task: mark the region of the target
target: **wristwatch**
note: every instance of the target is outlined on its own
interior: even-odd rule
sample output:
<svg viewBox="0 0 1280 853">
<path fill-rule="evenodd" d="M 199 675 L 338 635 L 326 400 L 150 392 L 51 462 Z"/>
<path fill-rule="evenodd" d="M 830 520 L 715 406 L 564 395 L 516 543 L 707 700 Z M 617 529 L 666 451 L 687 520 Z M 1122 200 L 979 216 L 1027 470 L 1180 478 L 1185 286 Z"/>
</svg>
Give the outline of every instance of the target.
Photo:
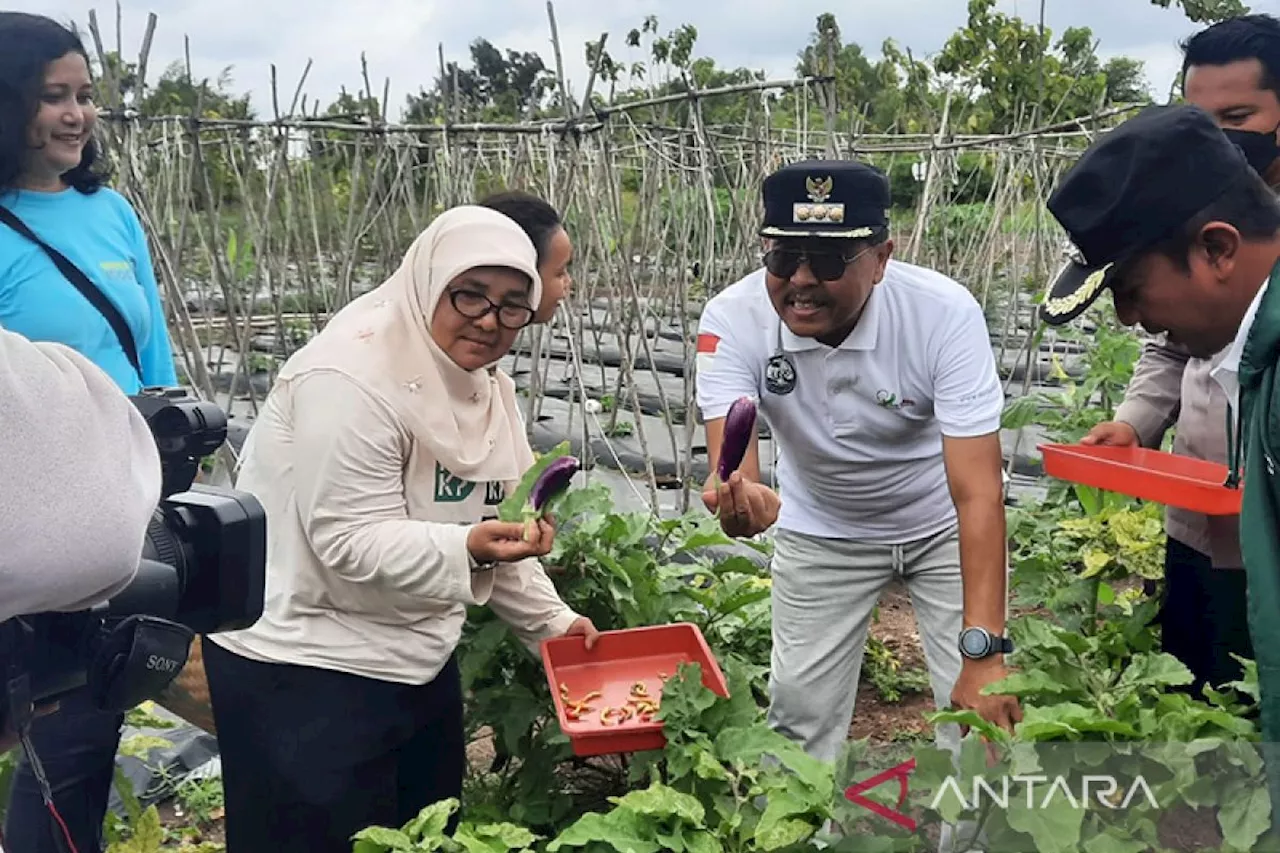
<svg viewBox="0 0 1280 853">
<path fill-rule="evenodd" d="M 490 561 L 480 562 L 472 555 L 468 553 L 471 574 L 495 570 L 498 565 L 498 561 Z"/>
<path fill-rule="evenodd" d="M 980 660 L 996 654 L 1010 654 L 1014 649 L 1012 641 L 1006 637 L 994 635 L 985 628 L 977 627 L 970 627 L 963 630 L 959 636 L 959 650 L 964 657 L 973 660 Z"/>
</svg>

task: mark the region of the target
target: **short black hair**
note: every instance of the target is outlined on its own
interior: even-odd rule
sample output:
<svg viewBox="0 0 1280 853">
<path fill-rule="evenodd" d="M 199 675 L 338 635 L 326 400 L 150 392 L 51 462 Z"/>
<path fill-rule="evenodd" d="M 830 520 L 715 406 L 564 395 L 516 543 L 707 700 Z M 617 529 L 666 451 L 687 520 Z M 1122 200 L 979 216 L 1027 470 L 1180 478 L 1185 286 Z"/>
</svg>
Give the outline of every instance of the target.
<svg viewBox="0 0 1280 853">
<path fill-rule="evenodd" d="M 1266 14 L 1250 14 L 1224 20 L 1194 34 L 1180 44 L 1184 54 L 1182 69 L 1184 82 L 1187 69 L 1193 66 L 1224 65 L 1234 62 L 1257 59 L 1263 67 L 1260 88 L 1272 90 L 1280 100 L 1280 19 Z"/>
<path fill-rule="evenodd" d="M 1204 226 L 1211 222 L 1224 222 L 1236 228 L 1245 240 L 1254 241 L 1271 239 L 1280 234 L 1280 199 L 1260 177 L 1251 173 L 1194 216 L 1173 234 L 1157 243 L 1151 250 L 1165 256 L 1181 270 L 1189 270 L 1189 254 Z"/>
<path fill-rule="evenodd" d="M 543 199 L 533 194 L 518 190 L 509 190 L 492 194 L 479 201 L 477 205 L 495 210 L 511 218 L 524 230 L 535 247 L 539 266 L 543 263 L 551 241 L 557 231 L 563 228 L 563 221 L 556 209 Z"/>
<path fill-rule="evenodd" d="M 8 193 L 19 185 L 28 153 L 28 128 L 38 111 L 47 65 L 70 53 L 79 53 L 88 64 L 89 58 L 82 41 L 74 31 L 45 16 L 18 12 L 0 12 L 0 194 Z M 62 176 L 69 185 L 84 194 L 92 194 L 102 186 L 105 176 L 97 169 L 99 154 L 97 142 L 91 137 L 84 147 L 80 164 Z"/>
</svg>

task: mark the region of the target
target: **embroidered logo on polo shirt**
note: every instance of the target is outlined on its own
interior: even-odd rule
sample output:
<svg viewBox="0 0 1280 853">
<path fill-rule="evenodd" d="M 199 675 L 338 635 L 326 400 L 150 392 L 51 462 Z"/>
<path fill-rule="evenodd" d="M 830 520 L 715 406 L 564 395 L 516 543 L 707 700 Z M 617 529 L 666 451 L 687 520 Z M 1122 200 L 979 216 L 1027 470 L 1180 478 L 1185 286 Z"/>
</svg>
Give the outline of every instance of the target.
<svg viewBox="0 0 1280 853">
<path fill-rule="evenodd" d="M 896 394 L 884 389 L 882 389 L 876 392 L 876 401 L 879 406 L 886 409 L 897 410 L 909 406 L 915 406 L 917 402 L 912 399 L 906 398 L 898 400 Z"/>
</svg>

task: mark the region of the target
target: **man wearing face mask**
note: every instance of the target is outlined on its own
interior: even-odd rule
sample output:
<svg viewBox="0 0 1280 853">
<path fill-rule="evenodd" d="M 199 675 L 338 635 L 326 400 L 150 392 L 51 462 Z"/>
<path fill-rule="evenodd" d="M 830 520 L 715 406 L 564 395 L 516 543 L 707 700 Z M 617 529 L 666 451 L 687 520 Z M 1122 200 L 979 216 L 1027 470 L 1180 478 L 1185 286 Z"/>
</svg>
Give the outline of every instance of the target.
<svg viewBox="0 0 1280 853">
<path fill-rule="evenodd" d="M 724 440 L 724 417 L 735 399 L 754 398 L 780 450 L 778 495 L 761 481 L 757 439 L 752 435 L 743 463 L 726 483 L 709 482 L 702 498 L 730 536 L 756 536 L 776 524 L 772 572 L 771 724 L 821 760 L 835 760 L 847 739 L 870 617 L 883 589 L 897 576 L 910 588 L 937 706 L 974 709 L 997 724 L 1012 727 L 1021 711 L 1012 697 L 980 695 L 981 688 L 1005 675 L 1006 540 L 999 427 L 1004 400 L 983 312 L 966 288 L 937 272 L 891 259 L 889 181 L 877 169 L 851 161 L 809 161 L 784 166 L 763 182 L 765 266 L 710 299 L 699 322 L 696 394 L 707 432 L 708 460 L 714 472 Z"/>
<path fill-rule="evenodd" d="M 1189 689 L 1198 695 L 1203 685 L 1219 686 L 1240 677 L 1241 667 L 1232 655 L 1251 659 L 1254 653 L 1247 628 L 1247 595 L 1240 549 L 1238 517 L 1213 517 L 1170 506 L 1165 513 L 1167 539 L 1164 600 L 1161 616 L 1163 649 L 1181 660 L 1196 678 Z M 1280 188 L 1280 20 L 1265 14 L 1233 18 L 1198 32 L 1184 44 L 1184 94 L 1186 101 L 1206 110 L 1273 189 Z M 1225 464 L 1227 460 L 1226 421 L 1228 399 L 1210 373 L 1223 359 L 1224 351 L 1197 358 L 1186 348 L 1160 338 L 1146 344 L 1114 421 L 1097 425 L 1082 442 L 1086 444 L 1159 446 L 1170 427 L 1175 429 L 1173 452 Z M 1061 316 L 1068 320 L 1084 309 L 1078 308 Z"/>
</svg>

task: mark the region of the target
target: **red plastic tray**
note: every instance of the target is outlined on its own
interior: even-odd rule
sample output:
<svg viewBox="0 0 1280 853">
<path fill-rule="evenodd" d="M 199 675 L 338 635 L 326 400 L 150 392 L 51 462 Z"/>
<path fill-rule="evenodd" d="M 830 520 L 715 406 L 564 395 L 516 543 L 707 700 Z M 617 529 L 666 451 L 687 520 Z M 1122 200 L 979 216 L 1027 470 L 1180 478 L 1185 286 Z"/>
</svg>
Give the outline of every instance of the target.
<svg viewBox="0 0 1280 853">
<path fill-rule="evenodd" d="M 1243 485 L 1232 489 L 1224 485 L 1230 471 L 1226 465 L 1146 448 L 1052 444 L 1039 445 L 1046 473 L 1057 478 L 1158 503 L 1216 516 L 1238 515 L 1241 510 Z"/>
<path fill-rule="evenodd" d="M 607 726 L 598 718 L 600 709 L 626 705 L 633 684 L 644 682 L 649 696 L 660 702 L 662 675 L 674 677 L 680 663 L 693 662 L 700 664 L 703 685 L 726 699 L 729 693 L 725 677 L 698 627 L 690 622 L 664 625 L 602 632 L 594 648 L 588 651 L 581 636 L 558 637 L 542 642 L 541 654 L 561 730 L 569 737 L 575 755 L 588 756 L 662 749 L 666 743 L 661 720 L 642 721 L 634 716 L 622 722 L 612 718 Z M 594 710 L 575 721 L 566 717 L 566 703 L 561 694 L 560 684 L 566 685 L 570 699 L 578 700 L 595 690 L 602 695 L 591 702 Z"/>
</svg>

